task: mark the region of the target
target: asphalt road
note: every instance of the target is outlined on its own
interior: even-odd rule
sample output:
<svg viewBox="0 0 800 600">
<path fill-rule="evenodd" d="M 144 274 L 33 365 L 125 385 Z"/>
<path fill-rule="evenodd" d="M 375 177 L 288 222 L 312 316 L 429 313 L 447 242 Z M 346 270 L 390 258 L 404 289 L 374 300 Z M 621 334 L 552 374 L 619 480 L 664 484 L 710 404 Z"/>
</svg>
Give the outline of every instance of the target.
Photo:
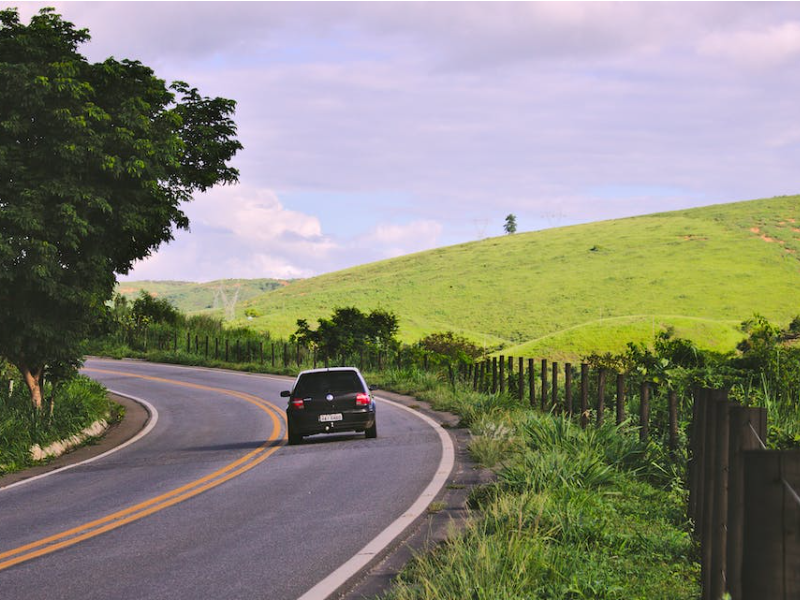
<svg viewBox="0 0 800 600">
<path fill-rule="evenodd" d="M 361 433 L 313 437 L 302 446 L 286 447 L 281 390 L 290 388 L 290 379 L 132 362 L 89 360 L 85 371 L 112 390 L 148 401 L 159 416 L 152 430 L 137 442 L 99 460 L 12 488 L 0 489 L 0 599 L 48 599 L 296 599 L 354 555 L 415 503 L 434 477 L 444 452 L 438 433 L 414 413 L 378 400 L 378 439 L 366 440 Z"/>
</svg>

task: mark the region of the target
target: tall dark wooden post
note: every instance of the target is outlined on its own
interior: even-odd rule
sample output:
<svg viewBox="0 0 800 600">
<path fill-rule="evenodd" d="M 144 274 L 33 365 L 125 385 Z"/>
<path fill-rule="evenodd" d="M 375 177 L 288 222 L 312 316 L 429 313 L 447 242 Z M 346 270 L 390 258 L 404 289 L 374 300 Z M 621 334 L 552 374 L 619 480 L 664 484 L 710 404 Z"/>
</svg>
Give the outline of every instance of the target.
<svg viewBox="0 0 800 600">
<path fill-rule="evenodd" d="M 625 417 L 625 375 L 621 373 L 618 373 L 616 379 L 616 387 L 617 391 L 616 398 L 616 424 L 619 425 L 624 421 Z"/>
<path fill-rule="evenodd" d="M 649 416 L 650 412 L 649 399 L 649 395 L 650 391 L 649 382 L 643 381 L 640 387 L 640 441 L 646 441 L 649 434 Z"/>
<path fill-rule="evenodd" d="M 542 358 L 541 363 L 541 410 L 546 412 L 547 408 L 548 387 L 547 366 L 547 360 Z"/>
<path fill-rule="evenodd" d="M 565 363 L 564 372 L 565 370 L 565 410 L 567 414 L 571 416 L 573 413 L 573 404 L 572 381 L 572 367 L 571 363 Z"/>
<path fill-rule="evenodd" d="M 598 375 L 598 390 L 597 407 L 596 426 L 598 427 L 602 426 L 604 420 L 605 398 L 606 375 L 607 377 L 606 369 L 600 368 Z"/>
<path fill-rule="evenodd" d="M 770 599 L 788 600 L 800 598 L 800 509 L 800 451 L 749 450 L 744 452 L 745 508 L 742 596 L 743 600 Z"/>
<path fill-rule="evenodd" d="M 767 409 L 734 405 L 730 409 L 730 428 L 728 489 L 729 493 L 726 560 L 727 588 L 733 599 L 743 598 L 742 586 L 744 533 L 745 488 L 744 473 L 744 451 L 762 449 L 762 442 L 767 437 Z"/>
<path fill-rule="evenodd" d="M 505 386 L 506 382 L 505 373 L 505 365 L 506 363 L 504 355 L 499 356 L 499 390 L 502 395 L 505 391 Z"/>
<path fill-rule="evenodd" d="M 588 421 L 588 385 L 589 369 L 587 363 L 581 363 L 581 405 L 580 424 L 582 428 L 586 428 Z"/>
<path fill-rule="evenodd" d="M 536 403 L 536 387 L 534 367 L 534 359 L 530 358 L 528 361 L 529 392 L 529 398 L 530 406 L 534 407 Z"/>
<path fill-rule="evenodd" d="M 524 402 L 525 391 L 524 374 L 524 360 L 521 356 L 518 359 L 518 398 L 520 403 Z"/>
<path fill-rule="evenodd" d="M 558 378 L 559 370 L 557 362 L 552 362 L 551 367 L 552 367 L 552 371 L 551 406 L 556 407 L 558 403 Z"/>
<path fill-rule="evenodd" d="M 674 454 L 676 452 L 678 444 L 678 433 L 677 410 L 677 391 L 673 390 L 669 390 L 668 395 L 669 430 L 669 446 L 670 452 Z"/>
</svg>

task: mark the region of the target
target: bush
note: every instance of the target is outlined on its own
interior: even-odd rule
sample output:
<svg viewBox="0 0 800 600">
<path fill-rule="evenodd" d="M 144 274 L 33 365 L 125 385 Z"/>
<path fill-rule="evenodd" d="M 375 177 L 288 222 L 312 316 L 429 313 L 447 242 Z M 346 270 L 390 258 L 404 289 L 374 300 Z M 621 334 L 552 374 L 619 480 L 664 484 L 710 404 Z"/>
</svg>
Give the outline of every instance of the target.
<svg viewBox="0 0 800 600">
<path fill-rule="evenodd" d="M 33 464 L 30 454 L 31 445 L 38 444 L 43 447 L 53 442 L 68 438 L 100 419 L 112 421 L 116 418 L 104 387 L 91 379 L 81 376 L 77 376 L 56 387 L 46 383 L 45 395 L 47 399 L 46 410 L 39 412 L 32 407 L 28 390 L 18 378 L 3 382 L 0 388 L 0 474 L 19 470 Z"/>
</svg>

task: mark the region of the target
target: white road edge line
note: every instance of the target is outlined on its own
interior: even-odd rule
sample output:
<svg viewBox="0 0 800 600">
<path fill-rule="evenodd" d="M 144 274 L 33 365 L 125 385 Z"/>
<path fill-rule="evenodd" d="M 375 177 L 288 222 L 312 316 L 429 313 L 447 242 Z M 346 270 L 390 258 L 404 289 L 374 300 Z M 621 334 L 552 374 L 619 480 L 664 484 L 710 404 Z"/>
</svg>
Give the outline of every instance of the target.
<svg viewBox="0 0 800 600">
<path fill-rule="evenodd" d="M 378 554 L 382 551 L 425 511 L 435 497 L 443 487 L 455 464 L 455 455 L 452 440 L 444 428 L 430 417 L 396 402 L 377 397 L 381 402 L 385 402 L 417 416 L 434 428 L 439 436 L 442 446 L 442 457 L 433 479 L 418 498 L 405 513 L 398 518 L 350 559 L 298 598 L 298 600 L 325 600 L 370 562 Z"/>
<path fill-rule="evenodd" d="M 146 426 L 137 434 L 124 443 L 109 450 L 104 453 L 78 463 L 73 464 L 38 475 L 0 488 L 0 493 L 7 490 L 25 485 L 44 478 L 50 476 L 58 474 L 76 467 L 85 465 L 108 456 L 138 441 L 152 431 L 158 421 L 158 412 L 154 406 L 145 400 L 134 396 L 117 391 L 108 389 L 109 392 L 122 396 L 139 403 L 143 405 L 150 415 Z"/>
</svg>

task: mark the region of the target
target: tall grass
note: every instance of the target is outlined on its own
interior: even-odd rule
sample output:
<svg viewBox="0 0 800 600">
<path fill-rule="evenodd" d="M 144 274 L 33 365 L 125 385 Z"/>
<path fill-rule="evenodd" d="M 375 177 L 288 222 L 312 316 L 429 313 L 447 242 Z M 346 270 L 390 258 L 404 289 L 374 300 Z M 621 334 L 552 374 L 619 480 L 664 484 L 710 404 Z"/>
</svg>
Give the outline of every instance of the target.
<svg viewBox="0 0 800 600">
<path fill-rule="evenodd" d="M 79 432 L 99 419 L 115 420 L 119 415 L 109 402 L 105 388 L 98 383 L 82 376 L 78 376 L 54 389 L 50 384 L 45 384 L 44 395 L 48 400 L 44 410 L 38 411 L 33 408 L 27 388 L 18 380 L 11 385 L 5 380 L 0 386 L 0 475 L 18 470 L 34 464 L 29 451 L 36 443 L 43 447 L 55 441 L 67 438 Z"/>
<path fill-rule="evenodd" d="M 485 600 L 558 599 L 687 599 L 699 596 L 699 567 L 694 558 L 685 511 L 685 494 L 678 469 L 660 444 L 639 441 L 637 429 L 628 425 L 583 429 L 567 417 L 533 411 L 504 395 L 477 394 L 461 386 L 438 380 L 432 375 L 396 371 L 381 381 L 381 385 L 431 400 L 435 408 L 445 408 L 461 415 L 474 437 L 470 449 L 475 458 L 498 471 L 497 483 L 473 491 L 472 506 L 476 511 L 465 529 L 432 552 L 416 557 L 385 596 L 389 600 L 460 600 L 464 598 Z"/>
</svg>

